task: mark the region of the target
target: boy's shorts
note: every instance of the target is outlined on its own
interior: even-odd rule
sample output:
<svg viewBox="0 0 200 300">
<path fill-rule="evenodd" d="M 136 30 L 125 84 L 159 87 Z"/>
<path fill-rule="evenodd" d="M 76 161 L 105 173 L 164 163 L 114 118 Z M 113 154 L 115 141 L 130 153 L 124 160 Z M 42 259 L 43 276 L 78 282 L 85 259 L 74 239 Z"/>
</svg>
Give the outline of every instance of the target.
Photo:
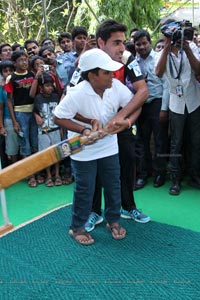
<svg viewBox="0 0 200 300">
<path fill-rule="evenodd" d="M 19 150 L 18 136 L 13 127 L 12 120 L 10 119 L 4 119 L 4 126 L 6 130 L 7 134 L 5 137 L 6 148 L 5 149 L 6 154 L 10 156 L 13 156 L 18 154 Z"/>
<path fill-rule="evenodd" d="M 38 137 L 38 143 L 39 151 L 41 151 L 51 146 L 60 142 L 61 141 L 60 130 L 61 129 L 56 129 L 56 130 L 45 133 L 39 134 Z"/>
</svg>

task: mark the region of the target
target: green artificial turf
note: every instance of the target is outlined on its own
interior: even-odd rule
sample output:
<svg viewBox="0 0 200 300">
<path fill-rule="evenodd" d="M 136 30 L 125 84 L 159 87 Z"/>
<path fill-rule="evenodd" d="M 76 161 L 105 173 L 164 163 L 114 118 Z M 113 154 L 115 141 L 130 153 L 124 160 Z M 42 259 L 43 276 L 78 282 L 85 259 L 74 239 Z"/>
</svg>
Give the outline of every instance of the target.
<svg viewBox="0 0 200 300">
<path fill-rule="evenodd" d="M 200 190 L 188 186 L 186 182 L 183 182 L 182 187 L 182 193 L 178 196 L 172 196 L 168 194 L 170 183 L 168 180 L 165 185 L 159 188 L 153 188 L 151 178 L 143 189 L 134 192 L 135 200 L 138 208 L 141 209 L 144 213 L 149 215 L 153 221 L 178 226 L 195 231 L 200 232 L 200 221 L 199 217 L 200 205 Z M 42 184 L 35 188 L 29 188 L 26 181 L 22 181 L 10 187 L 5 191 L 9 221 L 15 226 L 19 225 L 55 208 L 71 203 L 73 198 L 73 184 L 49 188 Z M 0 226 L 3 225 L 3 221 L 2 214 L 0 214 Z"/>
</svg>

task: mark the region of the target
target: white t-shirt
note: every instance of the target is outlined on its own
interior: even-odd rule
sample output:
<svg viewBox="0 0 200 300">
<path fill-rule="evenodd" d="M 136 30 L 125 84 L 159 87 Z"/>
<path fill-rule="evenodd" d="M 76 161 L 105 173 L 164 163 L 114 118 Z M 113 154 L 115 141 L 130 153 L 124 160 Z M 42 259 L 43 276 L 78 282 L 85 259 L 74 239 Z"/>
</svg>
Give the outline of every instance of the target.
<svg viewBox="0 0 200 300">
<path fill-rule="evenodd" d="M 113 79 L 112 87 L 105 90 L 102 98 L 95 92 L 89 82 L 83 81 L 74 87 L 70 88 L 67 94 L 64 98 L 55 109 L 54 113 L 57 118 L 62 119 L 72 119 L 73 121 L 85 126 L 86 124 L 73 119 L 77 113 L 81 114 L 84 118 L 96 119 L 102 122 L 103 126 L 113 117 L 117 114 L 119 107 L 123 107 L 132 99 L 133 95 L 128 88 L 117 79 Z M 97 140 L 94 144 L 85 146 L 84 150 L 70 156 L 72 159 L 80 161 L 88 161 L 97 159 L 113 155 L 118 153 L 117 135 L 116 134 L 112 135 L 108 135 L 101 139 Z M 69 139 L 80 134 L 68 130 L 68 137 Z"/>
<path fill-rule="evenodd" d="M 200 88 L 195 76 L 194 72 L 191 68 L 190 63 L 185 52 L 183 50 L 182 72 L 181 70 L 180 79 L 174 79 L 171 75 L 169 64 L 169 54 L 167 57 L 167 61 L 165 73 L 169 83 L 170 92 L 170 96 L 169 107 L 171 111 L 180 114 L 184 114 L 185 108 L 186 106 L 189 113 L 190 113 L 197 109 L 200 105 Z M 181 55 L 179 50 L 178 57 L 171 52 L 172 57 L 171 59 L 173 63 L 172 66 L 174 72 L 177 76 L 177 70 L 179 70 L 181 62 Z M 197 46 L 191 42 L 189 47 L 192 49 L 193 53 L 197 59 L 199 59 L 199 55 Z M 181 86 L 183 91 L 183 95 L 181 97 L 177 96 L 176 91 L 177 86 Z M 156 54 L 156 65 L 158 62 L 163 51 L 161 51 Z"/>
</svg>

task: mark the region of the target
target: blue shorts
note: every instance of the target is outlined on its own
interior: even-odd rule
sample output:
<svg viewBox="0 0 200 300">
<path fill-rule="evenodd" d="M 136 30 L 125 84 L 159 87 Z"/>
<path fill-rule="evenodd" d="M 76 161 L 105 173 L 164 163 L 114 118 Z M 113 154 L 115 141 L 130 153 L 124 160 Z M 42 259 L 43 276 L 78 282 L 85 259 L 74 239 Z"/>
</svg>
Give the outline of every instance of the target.
<svg viewBox="0 0 200 300">
<path fill-rule="evenodd" d="M 60 130 L 61 129 L 57 129 L 57 130 L 41 134 L 38 135 L 38 145 L 39 151 L 41 151 L 51 146 L 60 142 L 61 141 Z"/>
<path fill-rule="evenodd" d="M 5 143 L 5 151 L 7 155 L 12 156 L 17 155 L 19 151 L 19 149 L 18 136 L 13 127 L 13 124 L 11 119 L 4 119 L 4 126 L 6 130 Z"/>
<path fill-rule="evenodd" d="M 23 156 L 28 156 L 38 151 L 38 127 L 35 119 L 32 112 L 16 112 L 15 110 L 15 115 L 16 119 L 19 124 L 21 130 L 21 134 L 19 136 L 18 134 L 18 139 L 20 147 L 20 154 Z"/>
</svg>

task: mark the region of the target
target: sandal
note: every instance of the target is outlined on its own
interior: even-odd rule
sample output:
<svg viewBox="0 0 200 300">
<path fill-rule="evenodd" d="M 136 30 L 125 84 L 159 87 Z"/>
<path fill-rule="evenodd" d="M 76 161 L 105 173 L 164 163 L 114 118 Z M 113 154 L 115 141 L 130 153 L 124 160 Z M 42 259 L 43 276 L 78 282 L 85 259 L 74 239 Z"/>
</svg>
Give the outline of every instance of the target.
<svg viewBox="0 0 200 300">
<path fill-rule="evenodd" d="M 69 175 L 63 175 L 62 178 L 62 183 L 63 185 L 67 185 L 71 184 L 74 180 L 73 176 L 72 175 L 68 176 Z"/>
<path fill-rule="evenodd" d="M 56 176 L 55 179 L 55 186 L 59 186 L 62 185 L 62 181 L 60 176 Z"/>
<path fill-rule="evenodd" d="M 53 187 L 54 185 L 53 181 L 51 177 L 48 177 L 47 179 L 46 177 L 45 184 L 47 187 Z"/>
<path fill-rule="evenodd" d="M 28 183 L 29 187 L 37 187 L 37 182 L 35 178 L 36 177 L 31 177 L 28 179 Z"/>
<path fill-rule="evenodd" d="M 37 175 L 37 180 L 38 184 L 40 184 L 44 183 L 45 180 L 43 176 L 41 175 Z"/>
<path fill-rule="evenodd" d="M 87 245 L 92 245 L 94 242 L 94 240 L 89 233 L 88 233 L 83 229 L 74 230 L 70 229 L 69 232 L 70 237 L 71 237 L 78 243 L 82 245 L 89 246 Z"/>
<path fill-rule="evenodd" d="M 126 230 L 118 223 L 116 222 L 117 223 L 107 224 L 106 226 L 109 231 L 111 231 L 111 232 L 113 239 L 117 240 L 121 240 L 121 239 L 125 238 L 126 234 Z"/>
</svg>

